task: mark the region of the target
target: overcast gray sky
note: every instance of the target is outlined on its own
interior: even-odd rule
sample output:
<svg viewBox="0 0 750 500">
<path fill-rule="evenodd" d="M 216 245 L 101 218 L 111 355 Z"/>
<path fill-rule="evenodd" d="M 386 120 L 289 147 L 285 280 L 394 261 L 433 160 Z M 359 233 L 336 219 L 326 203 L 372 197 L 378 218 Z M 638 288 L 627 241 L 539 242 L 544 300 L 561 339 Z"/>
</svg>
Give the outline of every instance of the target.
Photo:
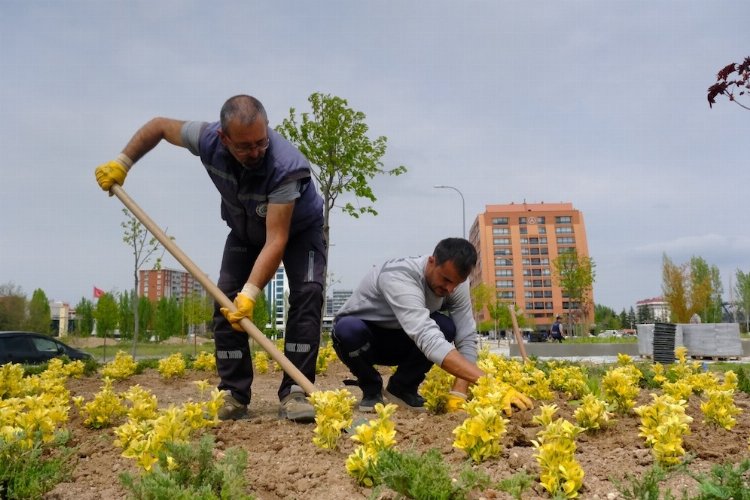
<svg viewBox="0 0 750 500">
<path fill-rule="evenodd" d="M 249 92 L 265 103 L 273 127 L 288 115 L 291 107 L 308 112 L 307 96 L 316 91 L 340 96 L 365 115 L 372 136 L 388 136 L 386 167 L 408 166 L 407 175 L 375 181 L 378 216 L 353 219 L 334 213 L 330 265 L 335 288 L 354 288 L 369 267 L 391 257 L 429 253 L 443 236 L 461 236 L 461 200 L 456 192 L 432 188 L 437 184 L 453 185 L 466 197 L 466 228 L 487 205 L 515 202 L 570 202 L 585 215 L 590 253 L 596 264 L 595 301 L 619 311 L 642 299 L 660 295 L 662 254 L 681 264 L 696 254 L 721 270 L 726 298 L 736 269 L 750 270 L 750 237 L 747 202 L 750 113 L 723 98 L 710 110 L 705 95 L 720 68 L 750 55 L 750 4 L 746 1 L 350 1 L 54 1 L 0 0 L 0 149 L 0 283 L 13 282 L 30 296 L 39 287 L 51 298 L 75 304 L 95 287 L 117 292 L 132 288 L 132 252 L 122 241 L 122 204 L 100 191 L 94 180 L 94 167 L 114 157 L 141 125 L 154 116 L 213 121 L 226 97 Z M 163 143 L 136 165 L 124 185 L 129 194 L 213 280 L 217 278 L 226 229 L 219 216 L 219 198 L 198 159 L 184 150 Z M 180 268 L 169 257 L 166 266 Z"/>
</svg>

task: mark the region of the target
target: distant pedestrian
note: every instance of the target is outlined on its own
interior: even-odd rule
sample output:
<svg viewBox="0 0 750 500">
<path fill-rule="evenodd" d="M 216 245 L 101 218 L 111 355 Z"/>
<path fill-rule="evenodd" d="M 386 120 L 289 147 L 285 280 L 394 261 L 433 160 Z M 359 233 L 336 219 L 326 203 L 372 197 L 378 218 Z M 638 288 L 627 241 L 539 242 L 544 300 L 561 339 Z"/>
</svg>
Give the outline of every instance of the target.
<svg viewBox="0 0 750 500">
<path fill-rule="evenodd" d="M 564 337 L 563 332 L 563 327 L 561 321 L 561 317 L 557 316 L 555 321 L 551 327 L 551 337 L 553 341 L 557 341 L 562 343 Z"/>
</svg>

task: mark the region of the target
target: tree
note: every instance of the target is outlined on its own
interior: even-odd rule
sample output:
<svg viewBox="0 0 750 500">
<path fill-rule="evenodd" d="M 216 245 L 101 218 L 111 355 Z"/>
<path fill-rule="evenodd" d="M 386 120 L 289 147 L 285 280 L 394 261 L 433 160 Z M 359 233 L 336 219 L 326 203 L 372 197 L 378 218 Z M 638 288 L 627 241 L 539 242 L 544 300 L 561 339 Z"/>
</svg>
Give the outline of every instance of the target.
<svg viewBox="0 0 750 500">
<path fill-rule="evenodd" d="M 689 311 L 686 287 L 686 270 L 685 265 L 675 265 L 665 253 L 663 256 L 662 281 L 662 290 L 664 299 L 670 307 L 670 321 L 685 323 L 689 321 L 691 313 Z"/>
<path fill-rule="evenodd" d="M 90 335 L 94 328 L 94 305 L 92 301 L 82 297 L 81 299 L 75 308 L 76 315 L 75 330 L 78 335 Z"/>
<path fill-rule="evenodd" d="M 474 312 L 476 318 L 487 306 L 494 303 L 496 299 L 496 289 L 485 283 L 480 283 L 471 289 L 470 292 L 472 305 Z"/>
<path fill-rule="evenodd" d="M 629 327 L 632 328 L 637 324 L 637 319 L 636 314 L 632 306 L 631 307 L 627 315 L 627 324 L 631 326 Z"/>
<path fill-rule="evenodd" d="M 406 172 L 406 167 L 401 166 L 391 169 L 385 169 L 380 159 L 386 154 L 387 137 L 380 136 L 373 140 L 367 136 L 368 128 L 365 122 L 366 115 L 349 107 L 345 99 L 327 94 L 313 93 L 308 98 L 313 113 L 301 113 L 301 124 L 297 119 L 295 108 L 290 108 L 289 118 L 283 120 L 276 130 L 296 146 L 312 165 L 312 174 L 320 189 L 323 200 L 323 233 L 326 244 L 326 263 L 330 238 L 330 215 L 341 195 L 347 193 L 354 194 L 356 204 L 347 201 L 338 207 L 345 213 L 356 218 L 363 214 L 377 215 L 377 211 L 369 203 L 377 200 L 369 181 L 379 175 L 400 175 Z M 327 296 L 325 282 L 322 296 Z"/>
<path fill-rule="evenodd" d="M 594 310 L 594 320 L 598 329 L 618 329 L 622 328 L 622 323 L 619 317 L 615 311 L 607 306 L 596 304 Z"/>
<path fill-rule="evenodd" d="M 253 312 L 253 318 L 252 320 L 255 325 L 268 336 L 270 334 L 266 330 L 266 326 L 268 325 L 270 316 L 269 315 L 267 302 L 264 291 L 258 295 Z"/>
<path fill-rule="evenodd" d="M 750 91 L 750 57 L 747 57 L 741 64 L 731 63 L 718 72 L 717 77 L 717 82 L 708 88 L 708 100 L 710 108 L 716 102 L 715 99 L 718 95 L 726 95 L 730 102 L 735 102 L 735 103 L 746 110 L 750 110 L 750 106 L 744 105 L 737 100 L 738 97 L 742 97 L 746 92 Z"/>
<path fill-rule="evenodd" d="M 573 251 L 561 254 L 552 261 L 553 267 L 553 277 L 568 299 L 568 315 L 571 331 L 576 319 L 576 311 L 580 316 L 581 321 L 585 323 L 586 315 L 591 299 L 591 291 L 595 278 L 595 263 L 591 258 Z"/>
<path fill-rule="evenodd" d="M 131 293 L 127 292 L 119 293 L 118 307 L 119 317 L 119 329 L 121 338 L 125 339 L 132 337 L 134 330 L 134 316 L 132 297 Z"/>
<path fill-rule="evenodd" d="M 628 321 L 628 317 L 625 309 L 624 307 L 619 315 L 619 320 L 622 328 L 632 328 L 632 326 Z"/>
<path fill-rule="evenodd" d="M 750 331 L 750 272 L 744 273 L 739 269 L 736 270 L 736 281 L 735 290 L 744 314 L 746 326 L 746 331 Z"/>
<path fill-rule="evenodd" d="M 152 302 L 146 297 L 139 297 L 138 306 L 138 313 L 139 331 L 148 332 L 149 329 L 153 321 L 154 312 L 154 308 Z"/>
<path fill-rule="evenodd" d="M 48 334 L 51 332 L 51 310 L 48 299 L 45 293 L 42 289 L 36 289 L 33 293 L 29 303 L 28 316 L 26 320 L 26 329 L 30 331 Z"/>
<path fill-rule="evenodd" d="M 136 217 L 127 209 L 123 207 L 122 211 L 126 219 L 120 224 L 124 231 L 123 236 L 123 241 L 132 248 L 134 260 L 134 287 L 133 291 L 134 303 L 137 296 L 138 284 L 138 271 L 144 265 L 162 248 L 156 237 L 150 236 L 148 232 Z M 140 325 L 138 317 L 139 311 L 138 307 L 132 308 L 134 316 L 133 326 L 135 325 L 133 333 L 132 356 L 136 357 L 136 348 L 138 336 L 138 328 Z M 161 257 L 156 259 L 154 269 L 160 268 Z"/>
<path fill-rule="evenodd" d="M 96 321 L 96 329 L 98 337 L 106 337 L 112 334 L 118 325 L 118 305 L 111 293 L 105 293 L 98 298 L 94 313 L 94 317 Z"/>
<path fill-rule="evenodd" d="M 26 297 L 21 288 L 12 283 L 0 284 L 0 330 L 21 330 L 24 326 L 26 314 Z"/>
<path fill-rule="evenodd" d="M 154 318 L 154 333 L 158 341 L 162 341 L 179 332 L 181 323 L 181 312 L 179 306 L 174 298 L 170 298 L 162 297 L 157 303 Z"/>
<path fill-rule="evenodd" d="M 722 314 L 722 288 L 719 270 L 717 266 L 709 266 L 703 258 L 693 256 L 687 264 L 676 265 L 665 254 L 663 258 L 663 281 L 662 288 L 665 301 L 669 304 L 671 311 L 671 321 L 679 323 L 687 323 L 694 314 L 698 314 L 703 322 L 711 323 L 720 322 Z"/>
<path fill-rule="evenodd" d="M 185 298 L 183 302 L 183 310 L 190 333 L 194 333 L 193 327 L 200 325 L 205 326 L 206 323 L 211 320 L 213 313 L 213 303 L 210 298 L 199 294 L 193 293 Z"/>
</svg>

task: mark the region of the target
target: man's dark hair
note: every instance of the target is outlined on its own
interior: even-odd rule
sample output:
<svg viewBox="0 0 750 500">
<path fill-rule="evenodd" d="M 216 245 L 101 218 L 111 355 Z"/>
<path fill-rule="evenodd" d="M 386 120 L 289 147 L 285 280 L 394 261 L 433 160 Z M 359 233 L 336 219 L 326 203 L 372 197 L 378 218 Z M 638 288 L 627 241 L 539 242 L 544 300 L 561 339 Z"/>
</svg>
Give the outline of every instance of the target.
<svg viewBox="0 0 750 500">
<path fill-rule="evenodd" d="M 467 277 L 476 264 L 477 258 L 477 253 L 475 248 L 468 240 L 461 238 L 447 238 L 440 241 L 435 248 L 433 255 L 436 265 L 441 265 L 447 261 L 452 261 L 458 273 L 463 277 Z"/>
<path fill-rule="evenodd" d="M 221 128 L 226 131 L 230 121 L 237 120 L 243 125 L 248 125 L 253 124 L 260 116 L 268 123 L 267 115 L 262 103 L 254 97 L 246 95 L 238 95 L 230 98 L 223 104 L 220 114 L 220 120 Z"/>
</svg>

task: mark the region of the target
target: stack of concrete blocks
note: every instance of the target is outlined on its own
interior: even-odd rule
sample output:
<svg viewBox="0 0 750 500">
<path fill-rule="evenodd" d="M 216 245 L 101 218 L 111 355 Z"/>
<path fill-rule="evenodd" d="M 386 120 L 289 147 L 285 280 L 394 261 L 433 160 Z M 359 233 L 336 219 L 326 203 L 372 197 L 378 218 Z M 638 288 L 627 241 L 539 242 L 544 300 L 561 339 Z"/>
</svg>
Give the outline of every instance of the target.
<svg viewBox="0 0 750 500">
<path fill-rule="evenodd" d="M 653 357 L 653 350 L 654 324 L 637 324 L 638 348 L 639 355 L 643 357 Z M 675 348 L 685 345 L 683 341 L 683 335 L 682 324 L 676 324 L 675 337 Z"/>
<path fill-rule="evenodd" d="M 743 352 L 738 323 L 708 323 L 706 324 L 682 324 L 683 329 L 685 345 L 688 349 L 688 355 L 698 357 L 716 357 L 723 358 L 738 357 L 742 356 Z"/>
</svg>

